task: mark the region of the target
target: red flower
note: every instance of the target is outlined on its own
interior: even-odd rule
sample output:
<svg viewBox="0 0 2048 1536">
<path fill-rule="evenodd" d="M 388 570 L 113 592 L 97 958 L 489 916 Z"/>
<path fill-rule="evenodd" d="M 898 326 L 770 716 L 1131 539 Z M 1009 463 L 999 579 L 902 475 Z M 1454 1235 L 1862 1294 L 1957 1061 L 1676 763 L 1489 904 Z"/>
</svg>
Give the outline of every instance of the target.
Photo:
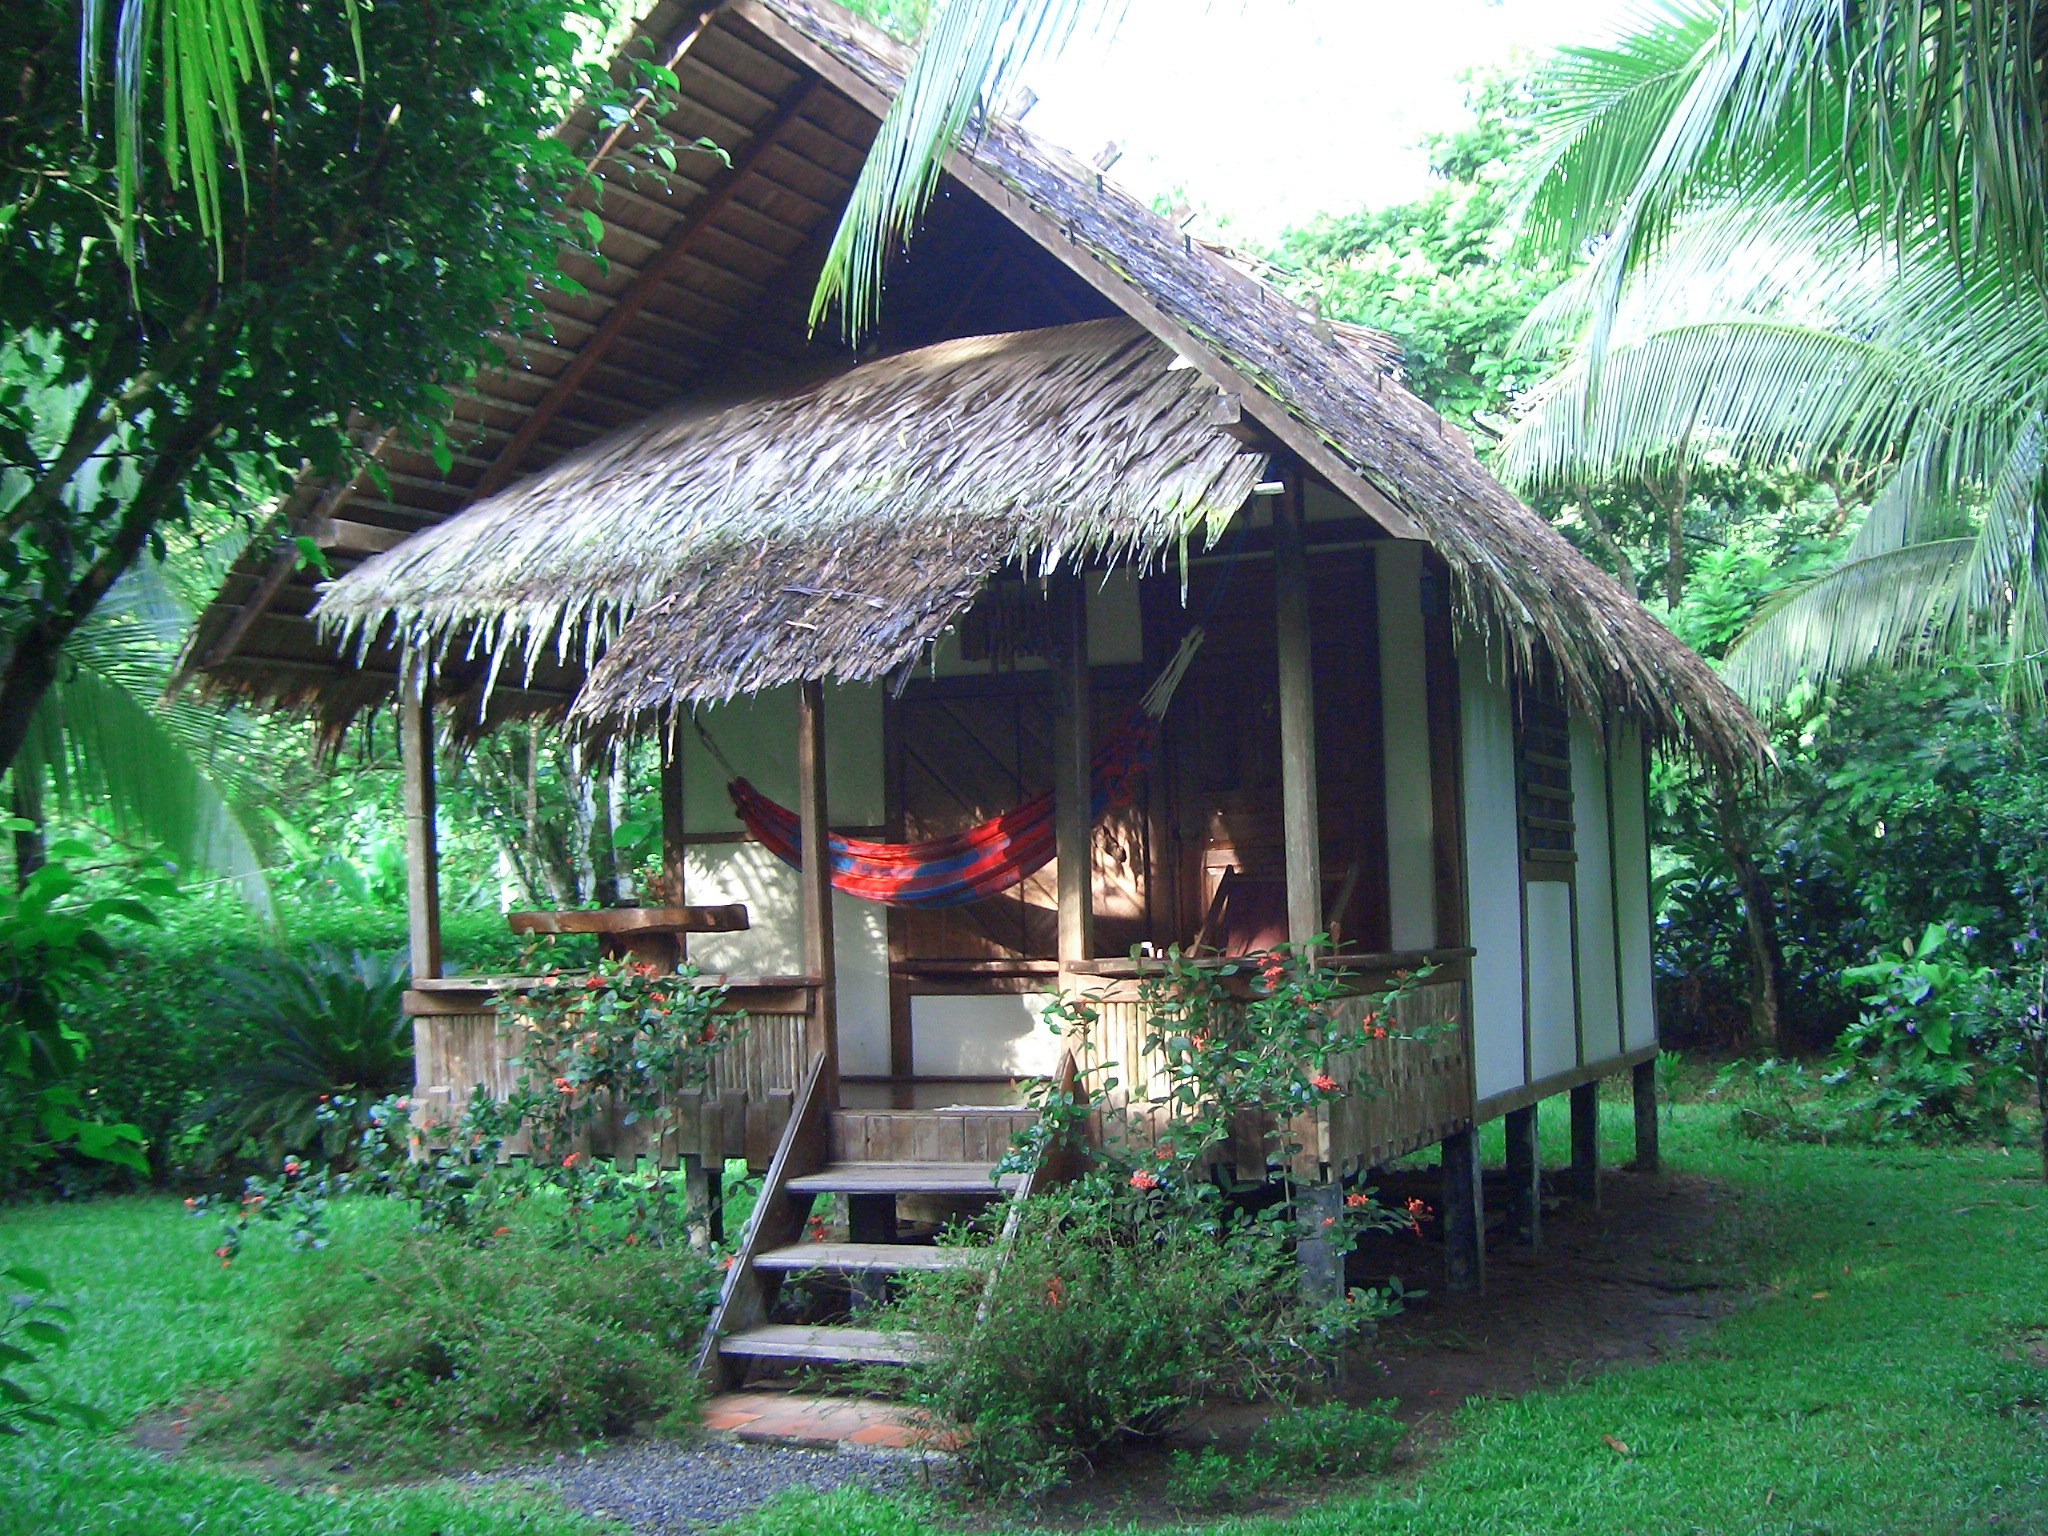
<svg viewBox="0 0 2048 1536">
<path fill-rule="evenodd" d="M 1348 1194 L 1345 1199 L 1346 1208 L 1359 1209 L 1369 1208 L 1374 1203 L 1371 1195 L 1361 1192 Z"/>
<path fill-rule="evenodd" d="M 1406 1203 L 1406 1209 L 1409 1215 L 1411 1230 L 1420 1236 L 1422 1221 L 1431 1215 L 1431 1208 L 1419 1198 L 1410 1198 Z"/>
<path fill-rule="evenodd" d="M 1059 1276 L 1054 1276 L 1049 1280 L 1046 1290 L 1046 1300 L 1048 1305 L 1055 1308 L 1063 1306 L 1065 1290 L 1063 1281 Z"/>
<path fill-rule="evenodd" d="M 1149 1191 L 1159 1187 L 1159 1179 L 1146 1169 L 1139 1169 L 1130 1176 L 1129 1183 L 1130 1187 L 1142 1191 Z"/>
<path fill-rule="evenodd" d="M 554 1080 L 554 1084 L 561 1093 L 568 1094 L 574 1091 L 573 1086 L 569 1079 L 557 1076 Z"/>
<path fill-rule="evenodd" d="M 1327 1073 L 1318 1073 L 1311 1081 L 1311 1085 L 1320 1093 L 1333 1093 L 1337 1091 L 1339 1086 L 1336 1080 Z"/>
<path fill-rule="evenodd" d="M 579 1158 L 580 1153 L 572 1152 L 563 1159 L 561 1166 L 566 1169 L 571 1168 L 576 1164 Z"/>
<path fill-rule="evenodd" d="M 494 1230 L 492 1236 L 499 1236 L 508 1235 L 511 1230 L 508 1226 L 500 1226 Z"/>
</svg>

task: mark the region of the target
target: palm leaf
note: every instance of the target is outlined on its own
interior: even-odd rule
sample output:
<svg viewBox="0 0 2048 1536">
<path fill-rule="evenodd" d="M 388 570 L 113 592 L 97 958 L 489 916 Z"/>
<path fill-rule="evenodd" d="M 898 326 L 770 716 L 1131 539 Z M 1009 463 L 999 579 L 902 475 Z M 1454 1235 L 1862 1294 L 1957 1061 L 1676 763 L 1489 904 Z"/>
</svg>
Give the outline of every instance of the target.
<svg viewBox="0 0 2048 1536">
<path fill-rule="evenodd" d="M 158 137 L 169 184 L 175 189 L 189 181 L 201 235 L 214 246 L 218 270 L 224 270 L 226 242 L 223 188 L 229 166 L 245 183 L 247 158 L 240 92 L 259 81 L 266 95 L 272 90 L 263 0 L 121 0 L 113 25 L 112 80 L 118 242 L 123 257 L 133 269 L 143 174 L 144 117 L 153 93 L 160 107 Z M 81 17 L 79 81 L 88 122 L 106 81 L 108 0 L 85 0 Z M 359 0 L 344 0 L 359 81 L 366 74 Z"/>
<path fill-rule="evenodd" d="M 147 579 L 130 575 L 117 585 L 105 604 L 66 643 L 57 680 L 39 705 L 15 771 L 49 779 L 59 804 L 74 812 L 102 808 L 119 831 L 158 842 L 175 862 L 227 878 L 265 921 L 275 921 L 275 910 L 259 852 L 233 801 L 243 786 L 235 766 L 249 747 L 246 723 L 238 715 L 186 699 L 160 702 L 179 625 L 175 607 L 157 612 L 151 628 L 151 606 L 165 603 L 165 594 L 151 592 Z"/>
<path fill-rule="evenodd" d="M 1766 605 L 1748 631 L 1732 647 L 1723 666 L 1723 676 L 1752 706 L 1760 709 L 1784 700 L 1801 683 L 1822 687 L 1857 670 L 1923 655 L 1942 628 L 1958 575 L 1970 558 L 1974 540 L 1956 538 L 1918 543 L 1843 562 L 1820 578 L 1785 592 Z"/>
<path fill-rule="evenodd" d="M 946 155 L 960 142 L 972 119 L 1002 97 L 1023 67 L 1062 48 L 1080 19 L 1098 0 L 945 0 L 868 152 L 825 259 L 812 302 L 810 320 L 813 329 L 836 304 L 849 340 L 864 335 L 877 320 L 889 256 L 908 238 L 936 190 Z"/>
</svg>

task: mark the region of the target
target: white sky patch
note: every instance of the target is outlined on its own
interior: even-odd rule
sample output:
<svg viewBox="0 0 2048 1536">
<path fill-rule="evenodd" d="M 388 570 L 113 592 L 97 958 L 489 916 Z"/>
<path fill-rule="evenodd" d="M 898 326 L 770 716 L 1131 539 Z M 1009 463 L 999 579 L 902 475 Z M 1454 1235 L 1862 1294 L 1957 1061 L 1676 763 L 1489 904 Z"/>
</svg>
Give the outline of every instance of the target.
<svg viewBox="0 0 2048 1536">
<path fill-rule="evenodd" d="M 1267 239 L 1321 211 L 1341 212 L 1412 200 L 1430 184 L 1420 137 L 1464 122 L 1462 73 L 1564 43 L 1604 39 L 1622 15 L 1625 0 L 1132 0 L 1115 32 L 1080 31 L 1060 59 L 1033 72 L 1029 82 L 1040 96 L 1028 126 L 1088 159 L 1113 139 L 1124 147 L 1111 177 L 1143 198 L 1176 191 L 1241 238 Z"/>
</svg>

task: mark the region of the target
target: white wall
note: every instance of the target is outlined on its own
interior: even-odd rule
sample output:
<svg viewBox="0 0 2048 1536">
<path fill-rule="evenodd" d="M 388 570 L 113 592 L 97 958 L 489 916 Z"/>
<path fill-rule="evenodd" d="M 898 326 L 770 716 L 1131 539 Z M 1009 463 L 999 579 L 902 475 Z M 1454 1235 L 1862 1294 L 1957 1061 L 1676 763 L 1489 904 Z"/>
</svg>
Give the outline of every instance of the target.
<svg viewBox="0 0 2048 1536">
<path fill-rule="evenodd" d="M 1514 733 L 1507 693 L 1495 674 L 1490 674 L 1484 649 L 1461 638 L 1459 647 L 1466 855 L 1473 957 L 1471 988 L 1476 1087 L 1481 1098 L 1518 1087 L 1524 1082 L 1520 855 L 1515 786 Z"/>
<path fill-rule="evenodd" d="M 1374 544 L 1374 565 L 1379 629 L 1391 939 L 1393 950 L 1429 949 L 1436 944 L 1433 825 L 1423 623 L 1420 604 L 1421 544 L 1393 541 Z"/>
<path fill-rule="evenodd" d="M 1571 750 L 1574 802 L 1579 948 L 1579 1006 L 1584 1058 L 1589 1064 L 1607 1061 L 1622 1053 L 1614 923 L 1613 862 L 1609 839 L 1607 741 L 1593 721 L 1575 716 L 1571 722 Z"/>
<path fill-rule="evenodd" d="M 802 937 L 796 873 L 755 842 L 691 844 L 686 861 L 687 894 L 692 904 L 746 903 L 752 926 L 746 933 L 694 936 L 690 941 L 690 958 L 705 971 L 740 977 L 797 975 L 802 971 Z M 835 893 L 833 907 L 841 1070 L 856 1076 L 889 1071 L 888 980 L 885 908 Z M 828 816 L 835 827 L 873 827 L 884 819 L 880 685 L 829 686 L 824 693 Z M 702 711 L 701 719 L 722 752 L 762 793 L 787 806 L 796 804 L 796 691 L 785 688 Z M 684 759 L 686 831 L 693 833 L 736 833 L 742 830 L 725 789 L 728 774 L 687 725 L 679 735 Z"/>
<path fill-rule="evenodd" d="M 1058 1066 L 1058 1038 L 1042 1020 L 1051 993 L 1018 993 L 968 996 L 916 996 L 911 999 L 914 1071 L 920 1076 L 971 1076 L 1000 1077 L 1050 1074 Z"/>
<path fill-rule="evenodd" d="M 1656 1043 L 1651 932 L 1646 790 L 1642 741 L 1635 727 L 1615 731 L 1611 758 L 1616 902 L 1621 949 L 1621 993 L 1625 1047 L 1632 1050 Z"/>
<path fill-rule="evenodd" d="M 1579 1064 L 1573 946 L 1573 892 L 1568 882 L 1528 881 L 1525 892 L 1529 1027 L 1529 1070 L 1531 1082 L 1571 1069 Z"/>
</svg>

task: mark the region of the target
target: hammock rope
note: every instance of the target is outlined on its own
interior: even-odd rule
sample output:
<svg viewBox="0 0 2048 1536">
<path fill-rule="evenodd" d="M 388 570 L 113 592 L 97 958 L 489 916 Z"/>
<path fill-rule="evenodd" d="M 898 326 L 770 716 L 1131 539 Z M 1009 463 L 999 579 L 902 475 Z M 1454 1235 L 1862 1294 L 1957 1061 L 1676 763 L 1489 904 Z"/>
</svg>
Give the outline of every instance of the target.
<svg viewBox="0 0 2048 1536">
<path fill-rule="evenodd" d="M 1010 889 L 1052 860 L 1056 846 L 1056 811 L 1052 792 L 1037 794 L 1001 815 L 960 832 L 916 843 L 889 843 L 829 835 L 832 887 L 858 898 L 891 906 L 941 908 L 970 904 Z M 1160 724 L 1206 635 L 1199 625 L 1190 630 L 1173 657 L 1141 698 L 1111 729 L 1093 755 L 1091 767 L 1091 822 L 1129 803 L 1136 781 L 1147 769 Z M 711 754 L 733 777 L 727 788 L 737 814 L 750 833 L 787 865 L 802 868 L 801 824 L 797 813 L 765 797 L 735 770 L 694 716 L 692 721 Z"/>
</svg>

